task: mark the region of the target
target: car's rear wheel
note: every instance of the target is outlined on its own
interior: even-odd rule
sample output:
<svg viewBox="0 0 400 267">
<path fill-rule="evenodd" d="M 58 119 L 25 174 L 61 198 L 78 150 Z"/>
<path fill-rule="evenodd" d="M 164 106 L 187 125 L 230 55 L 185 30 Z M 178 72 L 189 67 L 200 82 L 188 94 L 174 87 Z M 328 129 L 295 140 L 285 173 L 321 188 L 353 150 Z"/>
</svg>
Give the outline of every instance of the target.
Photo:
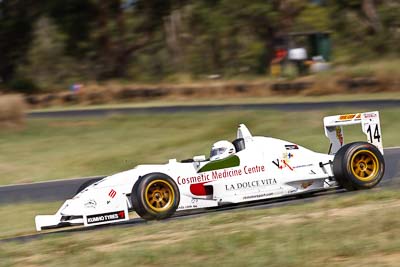
<svg viewBox="0 0 400 267">
<path fill-rule="evenodd" d="M 132 205 L 137 214 L 143 218 L 149 220 L 158 220 L 168 218 L 175 212 L 178 207 L 180 199 L 180 195 L 178 187 L 171 177 L 162 173 L 151 173 L 142 177 L 133 187 L 131 196 L 132 200 Z"/>
<path fill-rule="evenodd" d="M 340 149 L 335 156 L 333 164 L 333 171 L 335 178 L 339 184 L 341 186 L 348 190 L 353 190 L 368 189 L 378 185 L 384 174 L 385 164 L 383 156 L 375 146 L 366 142 L 355 142 L 347 144 Z"/>
</svg>

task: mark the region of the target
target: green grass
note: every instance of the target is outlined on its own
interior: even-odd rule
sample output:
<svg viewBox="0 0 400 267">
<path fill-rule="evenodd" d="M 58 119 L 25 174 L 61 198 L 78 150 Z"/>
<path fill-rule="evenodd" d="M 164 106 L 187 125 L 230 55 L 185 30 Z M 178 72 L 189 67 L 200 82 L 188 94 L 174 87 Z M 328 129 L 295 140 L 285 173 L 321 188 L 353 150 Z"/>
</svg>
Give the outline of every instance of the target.
<svg viewBox="0 0 400 267">
<path fill-rule="evenodd" d="M 59 208 L 63 202 L 52 202 L 50 203 L 20 203 L 6 204 L 0 205 L 0 212 L 1 216 L 6 219 L 0 224 L 0 238 L 13 237 L 11 236 L 31 234 L 35 232 L 35 228 L 34 221 L 35 216 L 41 214 L 54 214 Z"/>
<path fill-rule="evenodd" d="M 2 243 L 0 247 L 0 266 L 161 266 L 349 266 L 397 266 L 400 258 L 400 219 L 399 215 L 400 195 L 395 191 L 376 189 L 352 195 L 333 195 L 315 203 L 292 205 L 262 210 L 243 210 L 203 215 L 199 217 L 165 222 L 155 222 L 127 227 L 111 227 L 96 231 L 53 234 L 31 242 Z M 3 208 L 2 214 L 10 215 L 16 209 L 21 215 L 39 206 L 17 205 Z M 8 222 L 12 224 L 18 219 L 14 216 Z M 26 216 L 26 220 L 33 218 Z"/>
<path fill-rule="evenodd" d="M 184 159 L 197 155 L 208 154 L 213 141 L 224 139 L 233 140 L 236 136 L 236 130 L 239 123 L 245 123 L 254 135 L 270 136 L 294 142 L 320 152 L 327 152 L 329 143 L 323 132 L 322 120 L 323 116 L 361 110 L 347 109 L 337 109 L 325 111 L 290 112 L 266 111 L 235 111 L 200 113 L 152 114 L 147 115 L 115 116 L 100 118 L 60 119 L 29 119 L 24 130 L 0 130 L 0 185 L 97 175 L 105 175 L 128 169 L 142 163 L 165 163 L 170 158 Z M 384 146 L 399 146 L 398 137 L 400 126 L 397 122 L 400 109 L 385 109 L 380 111 Z M 366 140 L 359 126 L 345 128 L 345 141 Z"/>
</svg>

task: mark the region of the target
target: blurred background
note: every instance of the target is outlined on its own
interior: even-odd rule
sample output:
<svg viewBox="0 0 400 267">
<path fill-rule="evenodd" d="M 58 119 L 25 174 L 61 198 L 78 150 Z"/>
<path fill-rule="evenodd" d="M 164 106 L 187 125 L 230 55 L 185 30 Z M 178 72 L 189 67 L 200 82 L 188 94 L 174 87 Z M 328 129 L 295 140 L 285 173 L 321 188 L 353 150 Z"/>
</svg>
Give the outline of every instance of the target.
<svg viewBox="0 0 400 267">
<path fill-rule="evenodd" d="M 400 49 L 400 2 L 395 0 L 288 0 L 274 1 L 250 0 L 246 1 L 234 0 L 114 0 L 107 1 L 87 0 L 58 1 L 0 0 L 0 87 L 2 91 L 29 93 L 52 92 L 79 87 L 84 84 L 111 81 L 118 83 L 190 82 L 206 79 L 226 79 L 271 77 L 292 78 L 323 70 L 368 62 L 380 62 L 378 69 L 391 69 L 390 61 L 398 60 Z M 355 74 L 369 76 L 374 70 L 366 67 L 355 70 Z"/>
</svg>

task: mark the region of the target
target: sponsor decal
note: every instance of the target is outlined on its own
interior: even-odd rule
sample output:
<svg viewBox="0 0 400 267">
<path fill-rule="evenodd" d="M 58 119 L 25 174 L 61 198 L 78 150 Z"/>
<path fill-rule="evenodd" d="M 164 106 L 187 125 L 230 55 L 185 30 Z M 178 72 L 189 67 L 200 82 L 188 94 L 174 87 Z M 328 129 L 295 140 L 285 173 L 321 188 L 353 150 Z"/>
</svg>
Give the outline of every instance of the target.
<svg viewBox="0 0 400 267">
<path fill-rule="evenodd" d="M 339 141 L 341 146 L 343 145 L 343 137 L 342 130 L 340 126 L 336 126 L 336 136 Z"/>
<path fill-rule="evenodd" d="M 177 208 L 181 210 L 182 209 L 191 209 L 198 208 L 198 206 L 196 205 L 188 205 L 184 206 L 180 206 Z"/>
<path fill-rule="evenodd" d="M 288 150 L 292 150 L 299 149 L 298 146 L 298 145 L 291 144 L 289 145 L 285 145 L 285 149 Z"/>
<path fill-rule="evenodd" d="M 125 211 L 117 211 L 115 212 L 106 213 L 102 214 L 88 215 L 87 218 L 87 223 L 88 225 L 96 223 L 107 222 L 125 219 Z"/>
<path fill-rule="evenodd" d="M 301 187 L 304 189 L 305 189 L 312 185 L 313 183 L 313 181 L 309 181 L 301 183 Z"/>
<path fill-rule="evenodd" d="M 113 189 L 111 189 L 108 195 L 109 197 L 114 198 L 116 196 L 117 192 Z"/>
<path fill-rule="evenodd" d="M 299 168 L 310 167 L 314 165 L 312 164 L 305 164 L 301 165 L 291 167 L 294 169 Z"/>
<path fill-rule="evenodd" d="M 294 155 L 293 154 L 289 152 L 290 153 L 283 153 L 283 157 L 288 163 L 290 159 L 294 157 Z"/>
<path fill-rule="evenodd" d="M 260 165 L 248 166 L 247 165 L 241 168 L 229 169 L 216 170 L 210 171 L 206 173 L 202 173 L 198 175 L 189 177 L 184 177 L 178 176 L 177 181 L 178 185 L 188 184 L 192 184 L 205 183 L 219 180 L 228 178 L 237 177 L 242 175 L 246 175 L 266 172 L 266 168 L 264 165 Z"/>
<path fill-rule="evenodd" d="M 256 166 L 258 165 L 251 167 L 246 166 L 245 165 L 243 169 L 245 174 L 252 174 L 256 173 L 265 172 L 265 168 L 262 164 L 262 166 Z"/>
<path fill-rule="evenodd" d="M 359 114 L 347 114 L 341 115 L 339 116 L 339 120 L 343 121 L 344 120 L 351 120 L 355 118 L 356 119 L 360 119 L 361 115 L 362 114 L 357 113 Z"/>
<path fill-rule="evenodd" d="M 227 191 L 246 190 L 250 189 L 263 187 L 277 184 L 277 182 L 275 178 L 271 179 L 265 179 L 252 181 L 242 182 L 234 183 L 236 184 L 225 185 L 225 190 Z"/>
<path fill-rule="evenodd" d="M 272 161 L 272 163 L 278 167 L 278 168 L 282 170 L 286 168 L 291 169 L 289 170 L 293 171 L 293 168 L 287 163 L 285 159 L 280 159 L 282 160 L 276 159 L 276 161 Z"/>
<path fill-rule="evenodd" d="M 84 204 L 85 208 L 95 208 L 97 205 L 96 201 L 94 199 L 90 199 Z"/>
<path fill-rule="evenodd" d="M 377 116 L 377 114 L 375 113 L 363 113 L 363 117 L 367 119 L 372 118 L 376 118 Z"/>
<path fill-rule="evenodd" d="M 244 195 L 243 200 L 256 199 L 267 197 L 273 195 L 273 193 L 266 193 L 262 194 L 259 194 L 255 195 L 245 196 Z"/>
<path fill-rule="evenodd" d="M 286 168 L 290 169 L 292 172 L 294 168 L 293 167 L 289 165 L 290 161 L 294 156 L 294 154 L 290 152 L 284 152 L 282 156 L 282 159 L 277 158 L 276 161 L 272 161 L 272 163 L 278 167 L 278 168 L 282 170 Z"/>
<path fill-rule="evenodd" d="M 178 207 L 178 209 L 187 209 L 198 208 L 198 199 L 192 199 L 191 202 L 191 204 L 184 206 L 183 205 Z"/>
</svg>

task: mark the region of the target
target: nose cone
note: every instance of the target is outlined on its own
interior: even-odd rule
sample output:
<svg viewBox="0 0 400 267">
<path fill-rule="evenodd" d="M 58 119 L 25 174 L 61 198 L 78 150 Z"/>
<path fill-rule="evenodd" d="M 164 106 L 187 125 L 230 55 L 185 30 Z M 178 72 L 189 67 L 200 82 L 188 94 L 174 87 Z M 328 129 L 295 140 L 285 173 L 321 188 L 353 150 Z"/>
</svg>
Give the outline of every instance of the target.
<svg viewBox="0 0 400 267">
<path fill-rule="evenodd" d="M 82 202 L 80 198 L 76 199 L 74 199 L 68 200 L 66 204 L 64 206 L 60 211 L 61 215 L 66 216 L 79 216 L 83 214 L 83 206 Z"/>
</svg>

